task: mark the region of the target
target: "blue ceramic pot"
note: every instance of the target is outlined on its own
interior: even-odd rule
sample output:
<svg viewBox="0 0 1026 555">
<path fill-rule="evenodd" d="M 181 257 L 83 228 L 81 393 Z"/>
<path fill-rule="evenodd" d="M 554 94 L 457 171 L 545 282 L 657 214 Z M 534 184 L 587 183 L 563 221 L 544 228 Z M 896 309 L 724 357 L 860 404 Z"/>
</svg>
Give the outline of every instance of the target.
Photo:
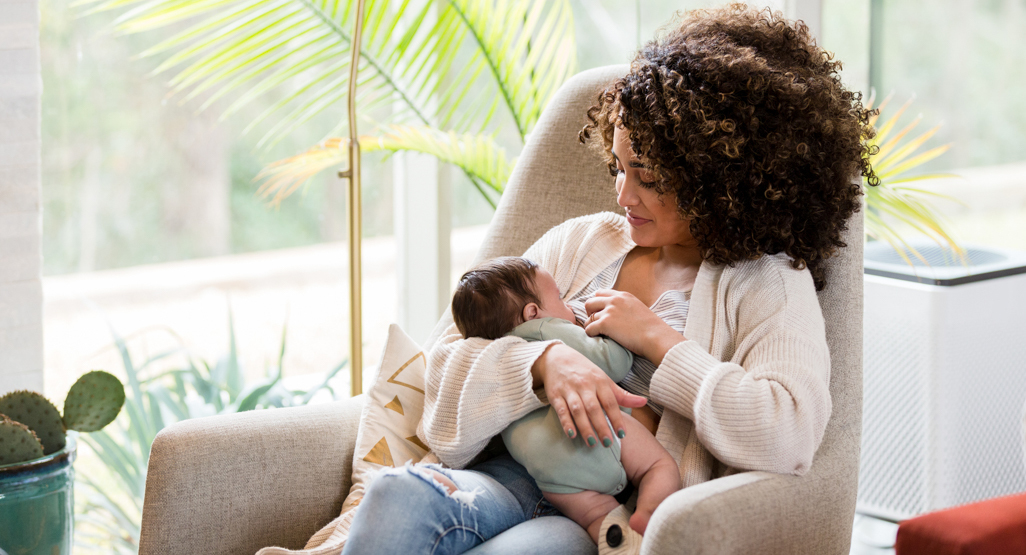
<svg viewBox="0 0 1026 555">
<path fill-rule="evenodd" d="M 48 456 L 20 463 L 0 466 L 0 555 L 68 555 L 72 554 L 73 534 L 73 491 L 74 475 L 73 462 L 76 456 L 77 440 L 75 432 L 69 432 L 65 448 Z"/>
</svg>

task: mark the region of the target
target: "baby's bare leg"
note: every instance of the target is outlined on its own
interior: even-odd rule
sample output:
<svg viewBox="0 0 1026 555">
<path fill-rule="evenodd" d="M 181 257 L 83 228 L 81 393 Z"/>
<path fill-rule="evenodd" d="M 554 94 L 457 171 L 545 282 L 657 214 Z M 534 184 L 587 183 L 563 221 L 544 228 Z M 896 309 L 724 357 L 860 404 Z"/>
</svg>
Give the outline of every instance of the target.
<svg viewBox="0 0 1026 555">
<path fill-rule="evenodd" d="M 651 432 L 635 419 L 627 415 L 623 415 L 626 435 L 621 441 L 621 461 L 629 479 L 639 490 L 637 507 L 630 520 L 630 527 L 639 533 L 643 534 L 652 515 L 659 504 L 669 496 L 681 488 L 679 469 L 671 456 L 654 437 Z"/>
<path fill-rule="evenodd" d="M 544 492 L 544 497 L 566 516 L 586 529 L 593 540 L 598 544 L 598 534 L 603 520 L 608 513 L 620 505 L 613 496 L 592 491 L 584 491 L 579 493 L 567 494 Z"/>
</svg>

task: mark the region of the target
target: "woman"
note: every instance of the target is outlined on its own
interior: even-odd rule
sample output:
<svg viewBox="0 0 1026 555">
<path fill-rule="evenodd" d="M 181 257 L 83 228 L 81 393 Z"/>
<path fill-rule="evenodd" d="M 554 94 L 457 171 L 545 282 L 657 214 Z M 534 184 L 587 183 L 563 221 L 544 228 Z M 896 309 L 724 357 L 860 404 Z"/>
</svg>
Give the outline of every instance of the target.
<svg viewBox="0 0 1026 555">
<path fill-rule="evenodd" d="M 547 232 L 525 255 L 550 272 L 590 334 L 605 334 L 639 355 L 621 389 L 582 356 L 558 342 L 464 339 L 452 326 L 432 349 L 427 375 L 425 409 L 419 434 L 448 468 L 421 465 L 390 472 L 372 484 L 355 517 L 345 552 L 591 552 L 595 548 L 584 532 L 565 519 L 532 518 L 553 512 L 522 468 L 506 456 L 490 456 L 489 441 L 513 421 L 548 402 L 555 408 L 568 435 L 595 438 L 596 450 L 613 440 L 605 419 L 621 429 L 619 405 L 631 407 L 678 463 L 683 487 L 745 469 L 801 475 L 809 469 L 830 415 L 829 356 L 816 291 L 826 286 L 823 261 L 840 249 L 846 220 L 859 208 L 858 174 L 876 180 L 866 160 L 865 139 L 873 135 L 860 95 L 845 90 L 838 77 L 839 63 L 815 46 L 804 25 L 793 26 L 777 15 L 733 6 L 688 14 L 670 33 L 641 50 L 628 75 L 608 86 L 590 112 L 581 140 L 595 139 L 616 179 L 616 198 L 627 217 L 606 213 L 571 220 Z"/>
</svg>

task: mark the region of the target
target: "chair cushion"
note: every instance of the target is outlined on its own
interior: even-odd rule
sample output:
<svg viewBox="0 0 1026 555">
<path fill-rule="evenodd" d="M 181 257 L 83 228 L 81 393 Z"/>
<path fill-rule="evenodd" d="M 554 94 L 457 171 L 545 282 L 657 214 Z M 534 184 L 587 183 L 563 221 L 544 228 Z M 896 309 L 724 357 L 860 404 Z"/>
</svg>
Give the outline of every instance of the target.
<svg viewBox="0 0 1026 555">
<path fill-rule="evenodd" d="M 899 526 L 895 548 L 897 555 L 959 555 L 1026 554 L 1026 494 L 1017 494 L 935 512 L 904 521 Z"/>
</svg>

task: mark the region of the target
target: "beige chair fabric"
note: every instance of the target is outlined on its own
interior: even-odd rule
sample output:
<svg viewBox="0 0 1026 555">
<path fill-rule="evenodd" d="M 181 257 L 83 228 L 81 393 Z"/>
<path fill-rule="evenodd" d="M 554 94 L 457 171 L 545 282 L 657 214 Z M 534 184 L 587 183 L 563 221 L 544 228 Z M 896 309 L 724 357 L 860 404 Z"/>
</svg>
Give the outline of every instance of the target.
<svg viewBox="0 0 1026 555">
<path fill-rule="evenodd" d="M 300 548 L 312 533 L 337 515 L 347 488 L 359 409 L 359 399 L 327 405 L 190 421 L 170 427 L 159 435 L 150 460 L 140 553 L 144 555 L 170 553 L 251 553 L 268 544 Z M 676 493 L 657 509 L 647 533 L 642 553 L 837 554 L 848 553 L 854 511 L 861 425 L 862 299 L 862 218 L 860 213 L 849 223 L 848 248 L 828 265 L 828 287 L 818 296 L 825 315 L 832 362 L 831 383 L 833 414 L 810 473 L 800 478 L 751 471 L 715 480 Z M 578 143 L 577 134 L 585 122 L 585 113 L 604 85 L 627 71 L 627 66 L 611 66 L 583 72 L 566 83 L 551 102 L 527 142 L 477 259 L 520 254 L 548 229 L 569 218 L 605 210 L 617 210 L 612 179 L 598 155 Z M 428 341 L 426 350 L 452 319 L 446 313 Z"/>
<path fill-rule="evenodd" d="M 148 469 L 139 552 L 143 555 L 206 555 L 253 554 L 260 548 L 273 545 L 301 548 L 312 534 L 338 516 L 351 483 L 352 461 L 363 396 L 342 402 L 202 418 L 180 422 L 162 430 L 152 445 Z"/>
</svg>

